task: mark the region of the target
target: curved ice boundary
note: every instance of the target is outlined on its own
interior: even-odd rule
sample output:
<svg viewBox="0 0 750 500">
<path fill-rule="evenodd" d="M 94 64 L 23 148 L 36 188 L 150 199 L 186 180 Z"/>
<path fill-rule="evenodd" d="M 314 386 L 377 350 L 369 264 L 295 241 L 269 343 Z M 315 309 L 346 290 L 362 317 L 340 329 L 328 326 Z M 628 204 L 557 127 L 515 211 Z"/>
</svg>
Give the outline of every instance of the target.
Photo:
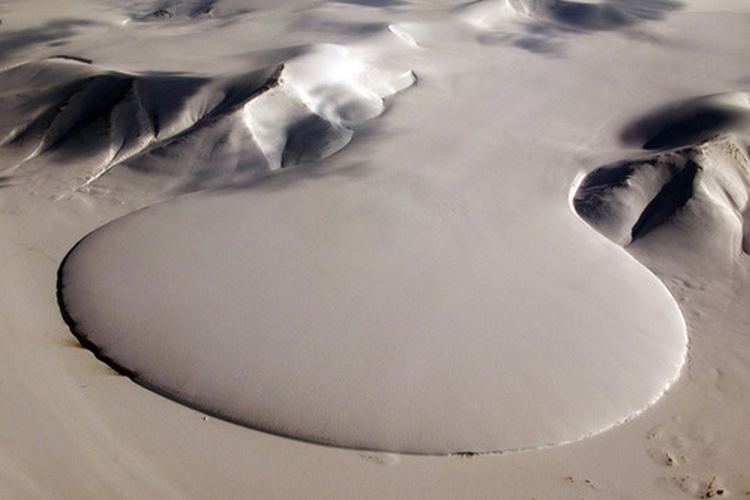
<svg viewBox="0 0 750 500">
<path fill-rule="evenodd" d="M 244 189 L 201 193 L 176 199 L 123 217 L 89 234 L 69 253 L 59 271 L 59 298 L 66 320 L 84 345 L 142 385 L 201 410 L 250 427 L 303 440 L 351 448 L 422 454 L 480 453 L 527 449 L 568 442 L 602 431 L 634 415 L 656 400 L 678 375 L 686 352 L 686 327 L 677 306 L 660 281 L 628 255 L 567 214 L 528 219 L 526 224 L 493 225 L 493 210 L 479 211 L 471 228 L 435 211 L 435 203 L 413 203 L 404 193 L 409 189 L 396 184 L 386 193 L 366 183 L 327 177 L 297 183 L 288 181 L 296 170 L 255 185 L 250 193 Z M 543 244 L 545 230 L 558 234 L 552 247 Z M 561 222 L 571 233 L 560 233 Z"/>
</svg>

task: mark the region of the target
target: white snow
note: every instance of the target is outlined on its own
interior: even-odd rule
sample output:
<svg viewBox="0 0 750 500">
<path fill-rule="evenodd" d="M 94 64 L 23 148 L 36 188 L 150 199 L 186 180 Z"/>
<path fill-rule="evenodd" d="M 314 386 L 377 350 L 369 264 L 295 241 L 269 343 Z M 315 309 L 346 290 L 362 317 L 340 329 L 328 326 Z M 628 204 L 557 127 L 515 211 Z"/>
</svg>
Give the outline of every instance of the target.
<svg viewBox="0 0 750 500">
<path fill-rule="evenodd" d="M 469 1 L 385 0 L 215 1 L 13 0 L 0 8 L 0 251 L 5 289 L 0 303 L 2 435 L 0 490 L 13 497 L 307 497 L 312 496 L 433 497 L 674 498 L 742 494 L 749 489 L 745 389 L 750 378 L 747 337 L 750 172 L 747 52 L 748 4 L 734 0 Z M 469 461 L 412 457 L 306 445 L 252 429 L 337 447 L 420 454 L 513 451 Z M 57 271 L 60 305 L 78 340 L 127 377 L 118 377 L 77 345 L 54 302 Z"/>
</svg>

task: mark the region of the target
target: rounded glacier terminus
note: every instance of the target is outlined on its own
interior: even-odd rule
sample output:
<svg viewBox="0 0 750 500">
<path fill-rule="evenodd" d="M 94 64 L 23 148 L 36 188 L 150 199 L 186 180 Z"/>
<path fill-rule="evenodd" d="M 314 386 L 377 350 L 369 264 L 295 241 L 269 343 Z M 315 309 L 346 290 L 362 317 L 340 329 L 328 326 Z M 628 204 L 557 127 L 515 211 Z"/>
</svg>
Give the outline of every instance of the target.
<svg viewBox="0 0 750 500">
<path fill-rule="evenodd" d="M 279 177 L 252 187 L 183 197 L 121 218 L 90 234 L 71 251 L 60 269 L 60 302 L 77 335 L 113 365 L 126 370 L 138 382 L 176 400 L 243 425 L 299 439 L 343 447 L 423 454 L 516 450 L 572 441 L 607 428 L 638 412 L 658 398 L 680 370 L 686 349 L 685 322 L 662 283 L 621 249 L 603 239 L 573 216 L 541 217 L 492 233 L 492 210 L 478 211 L 474 226 L 468 227 L 454 213 L 433 203 L 417 202 L 392 190 L 368 189 L 355 181 L 324 177 L 297 183 Z M 558 227 L 553 242 L 538 240 L 545 225 Z"/>
</svg>

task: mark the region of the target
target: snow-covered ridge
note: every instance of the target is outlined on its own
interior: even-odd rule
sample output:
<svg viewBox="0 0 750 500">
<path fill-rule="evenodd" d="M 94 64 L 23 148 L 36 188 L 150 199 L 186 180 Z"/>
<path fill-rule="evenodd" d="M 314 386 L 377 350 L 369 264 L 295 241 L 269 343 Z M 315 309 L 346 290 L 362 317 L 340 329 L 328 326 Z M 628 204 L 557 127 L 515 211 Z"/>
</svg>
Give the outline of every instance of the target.
<svg viewBox="0 0 750 500">
<path fill-rule="evenodd" d="M 23 64 L 0 73 L 4 93 L 0 94 L 0 116 L 13 118 L 0 119 L 0 147 L 2 151 L 2 172 L 22 178 L 64 163 L 72 178 L 81 179 L 77 187 L 88 186 L 118 166 L 163 177 L 161 187 L 189 191 L 210 185 L 237 174 L 277 169 L 330 156 L 350 142 L 354 126 L 384 112 L 384 99 L 411 85 L 416 79 L 411 71 L 388 72 L 361 61 L 344 46 L 316 45 L 284 64 L 242 74 L 211 78 L 180 74 L 134 74 L 105 69 L 75 58 L 57 58 Z"/>
<path fill-rule="evenodd" d="M 722 214 L 721 221 L 732 235 L 729 242 L 724 238 L 717 239 L 732 252 L 750 253 L 750 163 L 748 157 L 748 143 L 750 128 L 750 110 L 747 93 L 734 93 L 701 98 L 661 109 L 636 121 L 623 132 L 623 140 L 642 145 L 643 149 L 662 151 L 651 155 L 603 166 L 593 171 L 583 180 L 574 197 L 575 209 L 583 218 L 604 235 L 622 246 L 641 238 L 679 214 L 690 203 Z M 707 229 L 696 228 L 697 233 Z"/>
</svg>

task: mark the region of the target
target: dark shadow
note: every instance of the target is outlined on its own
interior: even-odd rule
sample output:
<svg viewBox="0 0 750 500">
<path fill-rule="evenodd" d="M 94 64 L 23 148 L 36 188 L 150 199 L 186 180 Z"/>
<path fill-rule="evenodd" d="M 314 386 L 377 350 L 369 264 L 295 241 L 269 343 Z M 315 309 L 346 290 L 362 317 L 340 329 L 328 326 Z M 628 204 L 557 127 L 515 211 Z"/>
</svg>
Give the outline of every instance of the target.
<svg viewBox="0 0 750 500">
<path fill-rule="evenodd" d="M 688 159 L 683 169 L 675 174 L 663 187 L 660 191 L 646 207 L 634 225 L 631 232 L 632 241 L 639 239 L 668 220 L 680 209 L 686 204 L 693 195 L 695 178 L 701 167 L 693 159 Z"/>
<path fill-rule="evenodd" d="M 620 8 L 606 3 L 602 4 L 594 4 L 566 1 L 562 0 L 552 6 L 550 12 L 552 19 L 557 22 L 569 27 L 579 30 L 611 30 L 620 28 L 634 23 L 636 19 Z"/>
<path fill-rule="evenodd" d="M 373 169 L 378 168 L 365 160 L 359 159 L 361 155 L 356 155 L 343 166 L 338 161 L 335 167 L 331 167 L 329 162 L 322 162 L 316 161 L 292 164 L 288 163 L 285 168 L 273 171 L 267 170 L 266 166 L 250 165 L 242 172 L 232 178 L 228 178 L 220 185 L 211 186 L 210 189 L 219 192 L 227 192 L 251 190 L 276 191 L 287 189 L 298 183 L 324 178 L 356 179 L 364 177 Z M 392 124 L 388 129 L 383 129 L 381 120 L 373 118 L 360 123 L 350 125 L 346 128 L 352 131 L 351 140 L 346 146 L 363 151 L 377 147 L 390 135 L 397 135 L 402 132 Z M 386 106 L 378 118 L 381 118 L 389 113 L 392 108 L 398 105 L 398 100 L 385 100 Z M 294 142 L 304 140 L 305 132 Z M 179 194 L 188 192 L 182 189 Z M 296 145 L 290 149 L 297 150 Z M 298 122 L 297 127 L 303 124 Z M 353 148 L 356 143 L 359 147 Z"/>
<path fill-rule="evenodd" d="M 135 88 L 142 107 L 147 112 L 152 125 L 153 134 L 155 138 L 159 137 L 161 130 L 167 128 L 175 122 L 183 111 L 185 102 L 203 88 L 210 81 L 205 78 L 183 75 L 148 73 L 136 82 Z"/>
<path fill-rule="evenodd" d="M 573 208 L 580 217 L 604 235 L 620 244 L 627 243 L 626 238 L 631 242 L 643 237 L 668 221 L 684 207 L 693 196 L 696 179 L 701 170 L 698 150 L 691 148 L 655 154 L 646 158 L 627 160 L 597 168 L 586 176 L 577 189 L 573 201 Z M 643 196 L 654 193 L 649 199 Z"/>
<path fill-rule="evenodd" d="M 188 14 L 190 17 L 213 16 L 215 8 L 216 0 L 199 0 L 196 4 L 190 8 Z"/>
<path fill-rule="evenodd" d="M 0 112 L 11 109 L 19 118 L 16 122 L 3 125 L 5 152 L 21 163 L 29 162 L 19 173 L 31 172 L 47 163 L 51 166 L 85 162 L 98 168 L 110 168 L 120 164 L 132 171 L 183 177 L 174 182 L 182 192 L 222 186 L 224 182 L 245 181 L 267 171 L 262 154 L 227 156 L 226 168 L 210 169 L 211 161 L 221 157 L 223 148 L 231 140 L 225 133 L 212 127 L 229 116 L 242 120 L 235 113 L 251 100 L 279 84 L 284 65 L 278 65 L 219 79 L 211 79 L 171 72 L 127 73 L 105 70 L 75 56 L 64 56 L 27 63 L 0 72 L 4 95 L 0 97 Z M 314 170 L 318 161 L 335 153 L 348 144 L 356 127 L 365 135 L 372 136 L 371 123 L 346 126 L 336 125 L 317 115 L 310 115 L 286 129 L 287 138 L 280 164 L 285 168 L 301 164 Z M 212 143 L 206 169 L 197 169 L 181 160 L 173 171 L 153 168 L 180 156 L 172 151 L 189 152 L 192 144 L 204 138 Z M 356 103 L 340 103 L 339 112 L 355 121 L 360 114 L 370 117 L 369 110 L 357 108 Z M 264 53 L 263 58 L 276 59 L 304 50 L 300 46 Z M 197 116 L 187 124 L 182 122 L 189 103 L 195 103 Z M 257 146 L 249 135 L 241 144 Z M 190 100 L 198 92 L 206 99 Z M 43 154 L 43 163 L 32 161 Z"/>
<path fill-rule="evenodd" d="M 111 71 L 91 75 L 88 64 L 77 67 L 78 59 L 74 58 L 73 63 L 48 61 L 28 64 L 0 73 L 0 77 L 10 74 L 19 86 L 17 98 L 5 104 L 0 98 L 0 109 L 7 105 L 23 110 L 26 115 L 32 117 L 8 145 L 19 145 L 32 138 L 40 141 L 40 152 L 56 150 L 62 155 L 59 160 L 67 161 L 94 154 L 110 146 L 110 129 L 112 125 L 113 113 L 116 108 L 127 109 L 131 114 L 121 113 L 118 119 L 120 123 L 131 124 L 123 129 L 124 140 L 146 133 L 158 136 L 160 130 L 173 124 L 183 112 L 185 102 L 207 83 L 207 79 L 185 75 L 162 73 L 149 73 L 134 75 Z M 59 79 L 60 83 L 49 88 L 38 90 L 25 97 L 23 85 L 28 78 L 45 74 L 48 80 Z M 137 125 L 137 116 L 141 111 L 149 117 L 149 130 L 142 130 Z"/>
<path fill-rule="evenodd" d="M 140 153 L 127 166 L 134 170 L 146 170 L 139 163 L 138 158 L 149 154 L 164 155 L 169 147 L 187 139 L 192 134 L 205 127 L 209 127 L 228 114 L 234 112 L 249 101 L 278 85 L 283 69 L 283 64 L 275 67 L 261 69 L 244 75 L 240 75 L 228 80 L 220 89 L 222 97 L 221 101 L 208 110 L 190 126 L 173 136 L 157 142 L 151 147 Z M 155 93 L 154 98 L 159 99 L 160 93 Z"/>
<path fill-rule="evenodd" d="M 723 110 L 706 108 L 697 110 L 680 120 L 667 122 L 657 133 L 643 144 L 643 148 L 649 150 L 656 149 L 673 148 L 704 140 L 727 128 L 740 119 L 739 114 Z"/>
<path fill-rule="evenodd" d="M 621 135 L 621 140 L 627 144 L 640 146 L 648 150 L 660 150 L 676 148 L 705 141 L 730 130 L 734 127 L 750 119 L 750 114 L 741 109 L 712 103 L 705 98 L 700 98 L 661 108 L 633 122 L 625 128 Z"/>
<path fill-rule="evenodd" d="M 345 146 L 351 138 L 352 132 L 345 128 L 335 125 L 315 114 L 311 114 L 291 126 L 287 131 L 287 141 L 282 154 L 281 166 L 284 168 L 295 165 L 319 160 L 331 155 Z"/>
<path fill-rule="evenodd" d="M 512 43 L 513 46 L 538 54 L 560 54 L 560 49 L 559 44 L 554 43 L 546 38 L 535 36 L 525 36 L 521 37 L 515 38 Z"/>
<path fill-rule="evenodd" d="M 556 22 L 568 28 L 585 31 L 605 31 L 621 29 L 643 21 L 662 20 L 666 13 L 680 8 L 683 4 L 675 0 L 603 0 L 599 3 L 586 3 L 567 0 L 558 0 L 549 7 L 550 17 Z"/>
<path fill-rule="evenodd" d="M 59 54 L 48 57 L 52 60 L 56 59 L 73 61 L 89 65 L 93 64 L 93 60 L 77 56 L 69 55 Z"/>
<path fill-rule="evenodd" d="M 349 36 L 354 35 L 359 35 L 366 36 L 386 29 L 387 24 L 375 22 L 371 23 L 357 23 L 353 22 L 349 23 L 331 21 L 327 21 L 317 21 L 306 28 L 314 28 L 320 31 Z"/>
<path fill-rule="evenodd" d="M 573 203 L 575 211 L 585 220 L 595 223 L 609 216 L 611 202 L 608 198 L 609 193 L 614 189 L 626 186 L 629 179 L 635 170 L 636 163 L 632 161 L 627 161 L 601 167 L 588 174 L 580 185 L 574 197 Z"/>
<path fill-rule="evenodd" d="M 136 10 L 131 17 L 132 21 L 148 23 L 171 22 L 169 21 L 180 22 L 187 20 L 193 21 L 224 18 L 230 25 L 237 16 L 255 11 L 250 5 L 244 5 L 239 2 L 235 4 L 222 5 L 216 0 L 163 0 L 155 3 L 145 2 L 145 6 Z"/>
<path fill-rule="evenodd" d="M 567 37 L 593 32 L 623 30 L 643 22 L 663 19 L 668 13 L 681 8 L 682 2 L 675 0 L 602 0 L 596 4 L 571 0 L 555 0 L 537 4 L 531 15 L 532 19 L 523 24 L 524 34 L 498 33 L 493 36 L 484 35 L 479 38 L 480 43 L 489 44 L 507 43 L 511 45 L 537 54 L 554 55 L 562 54 L 562 44 Z M 644 36 L 643 41 L 655 41 Z"/>
</svg>

